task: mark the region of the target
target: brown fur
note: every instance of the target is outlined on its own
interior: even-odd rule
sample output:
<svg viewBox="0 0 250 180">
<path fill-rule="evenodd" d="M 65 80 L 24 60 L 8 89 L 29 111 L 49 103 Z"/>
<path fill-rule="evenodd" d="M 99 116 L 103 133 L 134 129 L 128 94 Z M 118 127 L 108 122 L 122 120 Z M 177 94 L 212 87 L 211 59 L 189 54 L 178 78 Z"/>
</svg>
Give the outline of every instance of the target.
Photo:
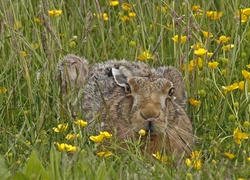
<svg viewBox="0 0 250 180">
<path fill-rule="evenodd" d="M 123 60 L 119 61 L 113 60 L 107 62 L 95 64 L 93 67 L 89 68 L 89 73 L 87 78 L 86 73 L 82 73 L 83 77 L 78 78 L 87 80 L 82 99 L 82 109 L 86 114 L 86 118 L 89 123 L 89 128 L 97 131 L 107 131 L 116 135 L 117 139 L 121 143 L 128 139 L 136 142 L 139 138 L 138 132 L 142 129 L 146 130 L 147 134 L 141 138 L 142 142 L 142 150 L 152 154 L 163 150 L 168 154 L 186 154 L 190 153 L 193 142 L 193 134 L 192 125 L 184 110 L 186 106 L 186 92 L 181 73 L 176 69 L 172 67 L 161 67 L 157 69 L 151 68 L 144 63 L 136 62 L 130 62 Z M 80 63 L 77 67 L 84 67 L 88 66 L 85 60 L 80 61 L 78 56 L 76 61 L 70 58 L 71 64 Z M 76 81 L 69 75 L 69 77 L 63 77 L 62 83 L 66 81 Z M 59 63 L 59 69 L 65 69 L 65 64 Z M 83 81 L 77 86 L 83 86 Z M 68 72 L 75 74 L 72 70 Z"/>
</svg>

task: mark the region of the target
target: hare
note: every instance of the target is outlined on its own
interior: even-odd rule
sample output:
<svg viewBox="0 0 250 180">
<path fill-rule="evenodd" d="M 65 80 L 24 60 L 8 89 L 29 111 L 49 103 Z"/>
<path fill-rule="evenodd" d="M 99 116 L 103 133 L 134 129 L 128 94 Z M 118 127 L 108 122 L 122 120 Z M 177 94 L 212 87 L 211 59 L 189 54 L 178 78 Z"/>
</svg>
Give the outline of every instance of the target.
<svg viewBox="0 0 250 180">
<path fill-rule="evenodd" d="M 185 112 L 186 104 L 186 91 L 181 73 L 176 69 L 172 67 L 160 67 L 156 69 L 152 68 L 146 64 L 141 62 L 131 62 L 124 60 L 111 60 L 101 63 L 97 63 L 90 67 L 86 60 L 71 54 L 63 58 L 59 65 L 59 70 L 61 77 L 62 93 L 67 92 L 69 83 L 74 87 L 79 86 L 84 89 L 81 99 L 81 108 L 85 114 L 90 128 L 100 131 L 107 131 L 114 134 L 120 143 L 124 142 L 128 139 L 138 142 L 139 136 L 138 132 L 142 129 L 146 130 L 146 135 L 141 137 L 142 143 L 141 149 L 149 153 L 155 153 L 163 150 L 168 154 L 186 154 L 190 153 L 193 142 L 193 131 L 191 122 Z"/>
</svg>

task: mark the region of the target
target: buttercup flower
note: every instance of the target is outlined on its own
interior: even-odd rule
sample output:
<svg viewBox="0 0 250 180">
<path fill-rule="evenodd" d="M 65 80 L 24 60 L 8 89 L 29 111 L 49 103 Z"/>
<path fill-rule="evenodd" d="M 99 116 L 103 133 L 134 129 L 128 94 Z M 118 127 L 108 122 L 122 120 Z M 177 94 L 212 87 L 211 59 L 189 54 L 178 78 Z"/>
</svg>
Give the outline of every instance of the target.
<svg viewBox="0 0 250 180">
<path fill-rule="evenodd" d="M 152 156 L 156 158 L 158 160 L 163 163 L 166 163 L 168 159 L 168 157 L 164 155 L 160 154 L 159 150 L 158 152 L 157 150 L 156 154 L 152 154 Z"/>
<path fill-rule="evenodd" d="M 139 60 L 143 61 L 151 59 L 154 59 L 154 56 L 151 54 L 146 50 L 147 51 L 143 51 L 137 58 Z"/>
<path fill-rule="evenodd" d="M 201 150 L 199 151 L 194 151 L 190 154 L 190 158 L 187 158 L 185 162 L 186 162 L 186 165 L 190 167 L 191 166 L 196 169 L 199 170 L 202 168 L 201 155 Z"/>
<path fill-rule="evenodd" d="M 15 22 L 13 26 L 13 29 L 16 30 L 20 29 L 22 26 L 21 22 Z"/>
<path fill-rule="evenodd" d="M 145 136 L 146 132 L 144 129 L 141 129 L 138 133 L 140 134 L 138 135 Z"/>
<path fill-rule="evenodd" d="M 73 146 L 65 143 L 61 143 L 61 144 L 57 142 L 56 144 L 59 150 L 65 152 L 72 152 L 70 153 L 76 152 L 76 146 Z"/>
<path fill-rule="evenodd" d="M 227 37 L 223 35 L 218 38 L 220 39 L 215 39 L 215 40 L 217 43 L 218 44 L 222 43 L 223 44 L 227 43 L 230 39 L 230 37 Z"/>
<path fill-rule="evenodd" d="M 82 127 L 88 126 L 86 125 L 89 124 L 85 121 L 80 119 L 76 121 L 73 123 L 79 126 Z"/>
<path fill-rule="evenodd" d="M 234 131 L 234 135 L 233 133 L 234 137 L 234 139 L 235 143 L 240 144 L 243 139 L 248 139 L 248 134 L 242 132 L 241 133 L 237 127 Z"/>
<path fill-rule="evenodd" d="M 107 21 L 109 20 L 107 13 L 104 13 L 96 14 L 94 12 L 93 16 L 95 16 L 100 19 L 104 19 L 102 20 Z"/>
<path fill-rule="evenodd" d="M 108 138 L 108 139 L 112 137 L 112 134 L 111 134 L 106 131 L 102 132 L 100 132 L 100 135 L 102 135 L 106 138 Z"/>
<path fill-rule="evenodd" d="M 106 158 L 112 155 L 112 153 L 110 152 L 105 152 L 101 151 L 103 152 L 97 152 L 97 154 L 98 156 Z"/>
<path fill-rule="evenodd" d="M 105 136 L 103 135 L 99 135 L 95 136 L 90 136 L 90 140 L 96 143 L 99 143 L 103 141 Z"/>
<path fill-rule="evenodd" d="M 219 64 L 219 63 L 215 61 L 216 62 L 208 62 L 208 67 L 211 69 L 216 69 Z"/>
<path fill-rule="evenodd" d="M 174 35 L 176 36 L 172 37 L 172 40 L 177 43 L 179 43 L 179 36 L 178 35 Z M 182 43 L 186 42 L 187 37 L 186 36 L 182 36 L 181 35 L 180 40 L 181 45 Z"/>
<path fill-rule="evenodd" d="M 228 50 L 233 48 L 234 46 L 234 44 L 229 44 L 227 45 L 222 47 L 223 52 L 224 51 L 228 51 Z"/>
<path fill-rule="evenodd" d="M 26 51 L 20 51 L 21 56 L 26 57 L 27 55 Z"/>
<path fill-rule="evenodd" d="M 127 3 L 123 3 L 122 6 L 123 9 L 127 11 L 128 11 L 132 10 L 132 5 L 131 5 Z"/>
<path fill-rule="evenodd" d="M 188 63 L 193 67 L 195 67 L 197 64 L 199 68 L 202 68 L 203 66 L 203 62 L 201 58 L 199 58 L 201 57 L 197 58 L 193 60 L 192 60 Z"/>
<path fill-rule="evenodd" d="M 55 10 L 49 10 L 48 13 L 50 17 L 57 17 L 61 15 L 62 14 L 62 10 L 58 10 L 54 9 Z"/>
<path fill-rule="evenodd" d="M 194 54 L 200 56 L 201 56 L 207 53 L 207 50 L 203 49 L 204 48 L 199 48 L 199 49 L 194 51 Z"/>
<path fill-rule="evenodd" d="M 239 89 L 242 91 L 243 91 L 245 86 L 245 82 L 244 81 L 240 81 L 238 85 L 239 85 Z"/>
<path fill-rule="evenodd" d="M 235 90 L 239 88 L 239 84 L 238 83 L 235 83 L 233 84 L 222 88 L 227 91 L 231 91 Z"/>
<path fill-rule="evenodd" d="M 76 138 L 80 137 L 80 136 L 79 132 L 78 134 L 67 134 L 67 136 L 65 138 L 68 140 L 74 140 Z"/>
<path fill-rule="evenodd" d="M 191 105 L 196 106 L 200 105 L 201 103 L 201 101 L 198 101 L 193 98 L 190 98 L 189 101 Z"/>
<path fill-rule="evenodd" d="M 115 6 L 119 5 L 119 1 L 110 1 L 109 4 L 111 6 Z"/>
<path fill-rule="evenodd" d="M 55 127 L 52 129 L 56 132 L 60 132 L 65 131 L 68 127 L 68 123 L 64 124 L 58 124 L 57 127 Z"/>
<path fill-rule="evenodd" d="M 224 154 L 227 158 L 231 159 L 235 158 L 235 155 L 231 153 L 225 152 L 224 151 Z"/>
<path fill-rule="evenodd" d="M 250 72 L 246 71 L 247 70 L 242 70 L 242 74 L 244 78 L 249 79 L 250 79 Z"/>
<path fill-rule="evenodd" d="M 246 9 L 242 9 L 242 13 L 247 16 L 249 16 L 250 14 L 250 8 L 244 8 Z"/>
<path fill-rule="evenodd" d="M 130 12 L 128 16 L 131 18 L 135 17 L 136 15 L 136 13 L 132 12 Z"/>
<path fill-rule="evenodd" d="M 106 131 L 102 132 L 100 132 L 100 134 L 96 136 L 90 136 L 90 140 L 96 143 L 100 143 L 101 142 L 106 138 L 108 139 L 112 137 L 112 134 L 111 134 Z"/>
<path fill-rule="evenodd" d="M 203 35 L 205 38 L 209 38 L 213 37 L 213 34 L 210 32 L 205 31 L 201 30 Z"/>
<path fill-rule="evenodd" d="M 35 20 L 34 21 L 40 24 L 41 25 L 43 25 L 43 21 L 37 17 L 33 19 Z"/>
<path fill-rule="evenodd" d="M 206 16 L 212 20 L 216 20 L 220 18 L 222 16 L 222 12 L 212 11 L 208 11 L 207 13 L 206 11 Z"/>
</svg>

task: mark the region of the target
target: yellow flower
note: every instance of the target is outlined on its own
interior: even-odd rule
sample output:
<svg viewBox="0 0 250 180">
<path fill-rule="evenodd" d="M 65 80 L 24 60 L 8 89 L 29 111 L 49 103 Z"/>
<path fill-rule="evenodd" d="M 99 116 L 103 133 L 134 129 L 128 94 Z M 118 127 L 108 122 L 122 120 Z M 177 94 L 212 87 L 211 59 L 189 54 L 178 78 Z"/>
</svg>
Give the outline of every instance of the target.
<svg viewBox="0 0 250 180">
<path fill-rule="evenodd" d="M 101 151 L 103 152 L 97 152 L 97 154 L 98 156 L 106 158 L 112 155 L 112 153 L 110 152 L 105 152 Z"/>
<path fill-rule="evenodd" d="M 156 6 L 156 10 L 159 11 L 163 12 L 161 13 L 166 13 L 166 12 L 168 8 L 168 6 Z"/>
<path fill-rule="evenodd" d="M 200 48 L 204 47 L 205 46 L 201 43 L 197 43 L 191 46 L 191 48 L 195 50 L 199 49 Z"/>
<path fill-rule="evenodd" d="M 21 22 L 15 22 L 13 26 L 13 29 L 16 30 L 20 29 L 22 26 Z"/>
<path fill-rule="evenodd" d="M 237 83 L 235 83 L 233 84 L 222 88 L 227 91 L 232 91 L 239 88 L 239 84 Z"/>
<path fill-rule="evenodd" d="M 128 16 L 132 18 L 136 16 L 136 14 L 137 13 L 131 12 L 128 14 L 130 15 Z"/>
<path fill-rule="evenodd" d="M 250 8 L 244 8 L 246 9 L 242 9 L 242 13 L 247 16 L 249 16 L 250 14 Z"/>
<path fill-rule="evenodd" d="M 20 51 L 21 56 L 26 57 L 27 55 L 26 51 Z"/>
<path fill-rule="evenodd" d="M 40 18 L 36 17 L 35 16 L 34 21 L 40 24 L 41 25 L 43 25 L 43 22 Z"/>
<path fill-rule="evenodd" d="M 213 37 L 213 34 L 210 32 L 205 31 L 201 30 L 203 35 L 205 38 L 209 38 Z"/>
<path fill-rule="evenodd" d="M 200 105 L 201 103 L 201 102 L 194 99 L 195 98 L 190 98 L 189 101 L 191 105 L 196 106 Z"/>
<path fill-rule="evenodd" d="M 238 128 L 237 127 L 234 131 L 234 135 L 233 133 L 234 137 L 234 139 L 235 143 L 240 144 L 241 142 L 241 140 L 246 139 L 248 139 L 248 134 L 240 132 Z"/>
<path fill-rule="evenodd" d="M 76 42 L 74 41 L 70 41 L 69 44 L 70 47 L 73 48 L 76 46 Z"/>
<path fill-rule="evenodd" d="M 245 86 L 245 82 L 244 81 L 240 81 L 238 85 L 239 85 L 239 89 L 242 91 L 243 91 Z"/>
<path fill-rule="evenodd" d="M 26 110 L 22 112 L 24 113 L 23 114 L 26 116 L 28 113 L 28 111 Z"/>
<path fill-rule="evenodd" d="M 187 37 L 185 36 L 181 36 L 180 38 L 180 42 L 181 44 L 185 42 L 186 42 Z M 172 37 L 172 40 L 177 43 L 179 42 L 179 36 L 178 35 L 174 35 L 176 36 Z"/>
<path fill-rule="evenodd" d="M 145 136 L 146 132 L 144 129 L 141 129 L 138 133 L 140 134 L 138 135 Z"/>
<path fill-rule="evenodd" d="M 132 10 L 132 5 L 131 5 L 127 3 L 123 3 L 122 6 L 123 9 L 127 11 L 128 11 Z"/>
<path fill-rule="evenodd" d="M 196 59 L 190 61 L 189 64 L 193 67 L 195 67 L 197 64 L 199 68 L 202 68 L 203 66 L 203 62 L 201 58 L 200 57 Z"/>
<path fill-rule="evenodd" d="M 58 124 L 57 127 L 55 127 L 52 129 L 56 132 L 60 132 L 65 131 L 68 127 L 68 123 L 64 124 Z"/>
<path fill-rule="evenodd" d="M 191 7 L 192 11 L 196 11 L 200 9 L 200 6 L 198 5 L 194 5 Z"/>
<path fill-rule="evenodd" d="M 211 58 L 213 54 L 212 52 L 207 52 L 207 56 Z"/>
<path fill-rule="evenodd" d="M 90 136 L 90 140 L 96 143 L 99 143 L 103 141 L 105 136 L 103 135 L 99 135 L 95 136 Z"/>
<path fill-rule="evenodd" d="M 120 19 L 123 21 L 129 21 L 130 19 L 130 17 L 126 15 L 122 16 Z"/>
<path fill-rule="evenodd" d="M 227 43 L 230 39 L 230 37 L 227 37 L 223 35 L 218 38 L 220 39 L 215 39 L 215 40 L 217 43 L 218 44 L 222 43 L 223 44 Z"/>
<path fill-rule="evenodd" d="M 106 131 L 103 132 L 100 132 L 100 134 L 96 136 L 90 136 L 90 140 L 96 143 L 99 143 L 103 141 L 105 137 L 106 138 L 108 139 L 112 137 L 112 134 L 111 134 Z"/>
<path fill-rule="evenodd" d="M 119 5 L 119 1 L 111 1 L 110 0 L 109 5 L 114 7 L 115 6 Z"/>
<path fill-rule="evenodd" d="M 105 13 L 103 13 L 103 19 L 104 21 L 108 21 L 108 19 L 109 19 L 107 14 Z"/>
<path fill-rule="evenodd" d="M 222 15 L 222 12 L 212 11 L 207 11 L 206 14 L 206 16 L 210 18 L 211 20 L 215 20 L 219 19 Z"/>
<path fill-rule="evenodd" d="M 79 126 L 82 127 L 88 126 L 86 125 L 89 124 L 85 121 L 80 119 L 76 121 L 73 123 Z"/>
<path fill-rule="evenodd" d="M 234 44 L 229 44 L 227 45 L 222 47 L 223 52 L 224 51 L 228 51 L 228 50 L 233 48 L 234 46 Z"/>
<path fill-rule="evenodd" d="M 250 163 L 250 157 L 249 157 L 247 159 Z"/>
<path fill-rule="evenodd" d="M 93 16 L 95 16 L 100 19 L 103 19 L 104 21 L 108 21 L 109 19 L 107 14 L 105 13 L 101 13 L 96 15 L 94 12 Z"/>
<path fill-rule="evenodd" d="M 39 46 L 36 42 L 35 44 L 33 43 L 32 42 L 31 46 L 33 49 L 37 49 Z"/>
<path fill-rule="evenodd" d="M 55 13 L 54 10 L 48 10 L 48 13 L 50 17 L 53 17 Z"/>
<path fill-rule="evenodd" d="M 203 49 L 204 48 L 199 48 L 199 49 L 194 51 L 194 54 L 200 56 L 201 56 L 207 53 L 207 50 Z"/>
<path fill-rule="evenodd" d="M 55 14 L 55 16 L 60 16 L 62 14 L 62 10 L 54 10 Z"/>
<path fill-rule="evenodd" d="M 189 72 L 193 71 L 194 67 L 194 66 L 189 63 L 188 66 L 188 70 Z M 184 72 L 186 69 L 186 64 L 183 64 L 182 69 Z"/>
<path fill-rule="evenodd" d="M 248 68 L 250 68 L 250 64 L 249 64 L 245 66 Z"/>
<path fill-rule="evenodd" d="M 76 138 L 80 137 L 80 136 L 79 132 L 78 134 L 67 134 L 67 136 L 65 138 L 68 140 L 74 140 Z"/>
<path fill-rule="evenodd" d="M 201 152 L 203 151 L 199 150 L 201 151 L 195 151 L 190 154 L 190 158 L 187 158 L 185 162 L 186 162 L 186 165 L 190 167 L 191 166 L 196 169 L 199 170 L 202 168 L 202 163 L 200 158 L 201 156 Z"/>
<path fill-rule="evenodd" d="M 147 51 L 143 51 L 137 58 L 138 60 L 143 61 L 151 59 L 154 59 L 154 56 L 151 54 L 146 50 Z"/>
<path fill-rule="evenodd" d="M 61 143 L 61 144 L 57 142 L 56 144 L 59 150 L 65 152 L 72 152 L 70 153 L 76 152 L 76 146 L 73 146 L 65 143 Z"/>
<path fill-rule="evenodd" d="M 48 13 L 50 17 L 55 17 L 53 16 L 57 17 L 61 15 L 62 14 L 62 10 L 58 10 L 54 9 L 55 10 L 48 10 Z"/>
<path fill-rule="evenodd" d="M 246 71 L 247 70 L 242 70 L 242 74 L 244 78 L 249 79 L 250 79 L 250 72 Z"/>
<path fill-rule="evenodd" d="M 106 131 L 102 132 L 100 132 L 100 135 L 102 135 L 106 138 L 108 138 L 108 139 L 112 137 L 112 134 L 111 134 Z"/>
<path fill-rule="evenodd" d="M 208 67 L 211 69 L 216 69 L 219 64 L 219 63 L 215 61 L 216 62 L 208 62 Z"/>
<path fill-rule="evenodd" d="M 235 155 L 231 153 L 225 152 L 224 151 L 224 154 L 227 158 L 231 159 L 235 158 Z"/>
<path fill-rule="evenodd" d="M 159 153 L 159 151 L 157 151 L 156 154 L 152 154 L 152 156 L 156 158 L 158 160 L 163 163 L 166 163 L 168 159 L 168 157 Z"/>
</svg>

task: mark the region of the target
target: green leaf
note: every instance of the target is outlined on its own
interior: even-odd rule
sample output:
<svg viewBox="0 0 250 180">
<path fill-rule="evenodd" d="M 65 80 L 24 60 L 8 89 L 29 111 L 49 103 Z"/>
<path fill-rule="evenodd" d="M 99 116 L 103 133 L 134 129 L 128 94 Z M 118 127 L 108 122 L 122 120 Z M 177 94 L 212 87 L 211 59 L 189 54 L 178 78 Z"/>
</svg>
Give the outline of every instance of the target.
<svg viewBox="0 0 250 180">
<path fill-rule="evenodd" d="M 6 179 L 10 176 L 10 172 L 7 167 L 5 163 L 5 160 L 3 156 L 0 156 L 0 179 Z"/>
<path fill-rule="evenodd" d="M 101 180 L 106 180 L 107 178 L 107 171 L 105 161 L 103 161 L 99 166 L 96 173 L 96 179 Z"/>
<path fill-rule="evenodd" d="M 48 177 L 47 178 L 47 173 L 41 162 L 38 157 L 37 153 L 34 151 L 33 151 L 30 156 L 28 160 L 28 161 L 26 169 L 26 174 L 25 174 L 28 179 L 47 179 Z"/>
<path fill-rule="evenodd" d="M 49 170 L 51 174 L 51 178 L 55 180 L 60 179 L 61 179 L 59 169 L 59 164 L 61 160 L 60 157 L 60 153 L 56 151 L 54 146 L 53 145 L 50 151 L 50 166 Z"/>
</svg>

